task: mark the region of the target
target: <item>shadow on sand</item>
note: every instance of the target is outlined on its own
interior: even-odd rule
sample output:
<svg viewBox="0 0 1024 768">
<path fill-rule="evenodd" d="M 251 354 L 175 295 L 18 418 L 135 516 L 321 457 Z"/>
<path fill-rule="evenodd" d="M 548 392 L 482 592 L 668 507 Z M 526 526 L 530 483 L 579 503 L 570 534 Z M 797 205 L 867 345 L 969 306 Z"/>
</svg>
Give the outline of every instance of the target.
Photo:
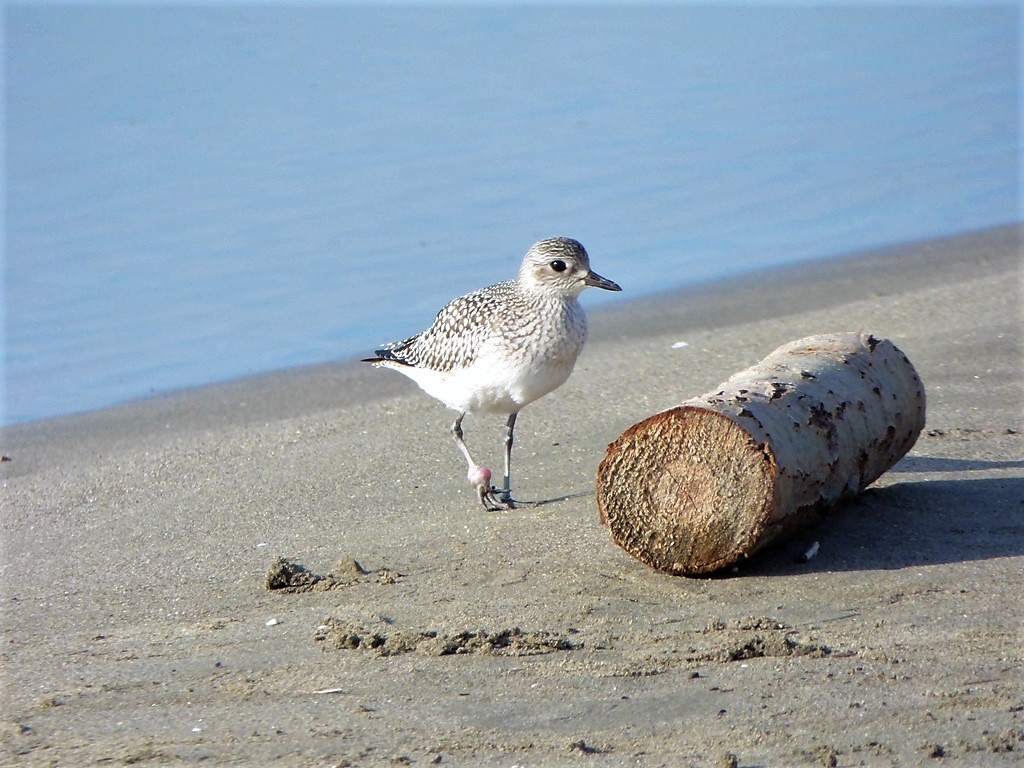
<svg viewBox="0 0 1024 768">
<path fill-rule="evenodd" d="M 914 456 L 905 458 L 889 471 L 896 473 L 921 472 L 941 472 L 978 471 L 1011 468 L 1024 468 L 1024 460 L 1013 460 L 999 461 L 968 459 L 957 459 L 941 457 L 926 457 Z"/>
<path fill-rule="evenodd" d="M 918 481 L 904 482 L 883 488 L 869 489 L 828 515 L 819 525 L 786 542 L 768 548 L 741 564 L 738 571 L 721 575 L 786 575 L 798 573 L 861 570 L 883 570 L 1024 555 L 1024 477 Z M 798 561 L 814 542 L 819 542 L 818 555 L 806 563 Z M 954 462 L 958 464 L 982 464 L 987 468 L 1019 464 L 1010 462 Z"/>
</svg>

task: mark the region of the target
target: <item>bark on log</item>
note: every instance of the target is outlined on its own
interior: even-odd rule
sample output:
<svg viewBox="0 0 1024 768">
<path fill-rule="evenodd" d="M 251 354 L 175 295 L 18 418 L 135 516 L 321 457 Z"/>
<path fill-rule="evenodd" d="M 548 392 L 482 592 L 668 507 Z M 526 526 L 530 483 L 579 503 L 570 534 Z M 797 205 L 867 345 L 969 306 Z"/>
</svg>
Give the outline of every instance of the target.
<svg viewBox="0 0 1024 768">
<path fill-rule="evenodd" d="M 889 341 L 858 333 L 841 333 L 809 337 L 784 345 L 756 365 L 736 374 L 715 390 L 634 424 L 609 446 L 597 472 L 597 499 L 602 522 L 608 526 L 616 543 L 643 562 L 659 570 L 682 575 L 707 573 L 726 567 L 810 523 L 841 499 L 860 492 L 899 460 L 914 444 L 925 423 L 925 392 L 912 363 Z"/>
</svg>

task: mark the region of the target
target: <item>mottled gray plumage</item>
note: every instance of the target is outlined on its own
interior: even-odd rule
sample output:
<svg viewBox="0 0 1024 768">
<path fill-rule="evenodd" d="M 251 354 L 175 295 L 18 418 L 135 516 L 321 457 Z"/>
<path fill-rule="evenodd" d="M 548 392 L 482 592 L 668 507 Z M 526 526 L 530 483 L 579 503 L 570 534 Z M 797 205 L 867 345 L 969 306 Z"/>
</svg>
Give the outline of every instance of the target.
<svg viewBox="0 0 1024 768">
<path fill-rule="evenodd" d="M 472 364 L 485 340 L 496 330 L 509 339 L 528 336 L 531 323 L 531 304 L 519 289 L 516 281 L 505 281 L 454 299 L 442 308 L 428 329 L 403 341 L 385 345 L 384 349 L 375 351 L 378 356 L 404 364 L 444 372 Z M 499 317 L 502 322 L 498 330 L 491 321 Z"/>
<path fill-rule="evenodd" d="M 617 291 L 620 287 L 590 270 L 589 257 L 581 244 L 569 238 L 549 238 L 534 245 L 526 254 L 516 280 L 498 283 L 455 299 L 442 308 L 429 328 L 407 339 L 386 345 L 365 361 L 397 370 L 415 381 L 426 392 L 460 413 L 451 430 L 469 465 L 471 479 L 488 509 L 510 504 L 510 457 L 514 424 L 518 410 L 561 385 L 570 374 L 586 339 L 586 319 L 577 297 L 587 285 Z M 499 492 L 489 486 L 490 470 L 475 465 L 462 439 L 461 420 L 467 412 L 500 412 L 510 415 L 507 423 L 505 487 Z"/>
</svg>

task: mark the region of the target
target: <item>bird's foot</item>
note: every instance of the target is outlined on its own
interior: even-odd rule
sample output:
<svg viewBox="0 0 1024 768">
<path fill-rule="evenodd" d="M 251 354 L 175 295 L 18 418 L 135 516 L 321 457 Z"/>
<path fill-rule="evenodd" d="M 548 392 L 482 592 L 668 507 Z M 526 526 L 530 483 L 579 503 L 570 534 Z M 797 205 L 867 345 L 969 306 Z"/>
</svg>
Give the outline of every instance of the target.
<svg viewBox="0 0 1024 768">
<path fill-rule="evenodd" d="M 490 484 L 491 472 L 488 467 L 474 466 L 469 470 L 467 479 L 474 487 L 483 506 L 490 511 L 501 511 L 516 507 L 509 491 L 496 488 Z"/>
<path fill-rule="evenodd" d="M 492 487 L 488 488 L 478 488 L 478 494 L 482 503 L 487 510 L 492 511 L 503 511 L 515 508 L 515 503 L 511 497 L 506 495 L 499 489 Z"/>
<path fill-rule="evenodd" d="M 516 508 L 516 501 L 513 500 L 510 490 L 500 489 L 493 487 L 490 490 L 492 495 L 496 498 L 502 509 L 512 509 Z"/>
</svg>

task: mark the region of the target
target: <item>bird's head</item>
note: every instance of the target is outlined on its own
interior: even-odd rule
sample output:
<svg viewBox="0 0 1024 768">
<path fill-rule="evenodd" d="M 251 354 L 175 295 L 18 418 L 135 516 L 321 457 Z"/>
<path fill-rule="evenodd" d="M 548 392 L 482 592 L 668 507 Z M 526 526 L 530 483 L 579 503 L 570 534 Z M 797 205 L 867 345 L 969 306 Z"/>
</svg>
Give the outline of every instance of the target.
<svg viewBox="0 0 1024 768">
<path fill-rule="evenodd" d="M 576 297 L 587 287 L 596 287 L 613 291 L 621 291 L 620 286 L 590 270 L 589 256 L 581 243 L 571 238 L 554 237 L 539 241 L 529 249 L 520 268 L 518 280 L 523 287 L 529 290 L 557 296 Z"/>
</svg>

